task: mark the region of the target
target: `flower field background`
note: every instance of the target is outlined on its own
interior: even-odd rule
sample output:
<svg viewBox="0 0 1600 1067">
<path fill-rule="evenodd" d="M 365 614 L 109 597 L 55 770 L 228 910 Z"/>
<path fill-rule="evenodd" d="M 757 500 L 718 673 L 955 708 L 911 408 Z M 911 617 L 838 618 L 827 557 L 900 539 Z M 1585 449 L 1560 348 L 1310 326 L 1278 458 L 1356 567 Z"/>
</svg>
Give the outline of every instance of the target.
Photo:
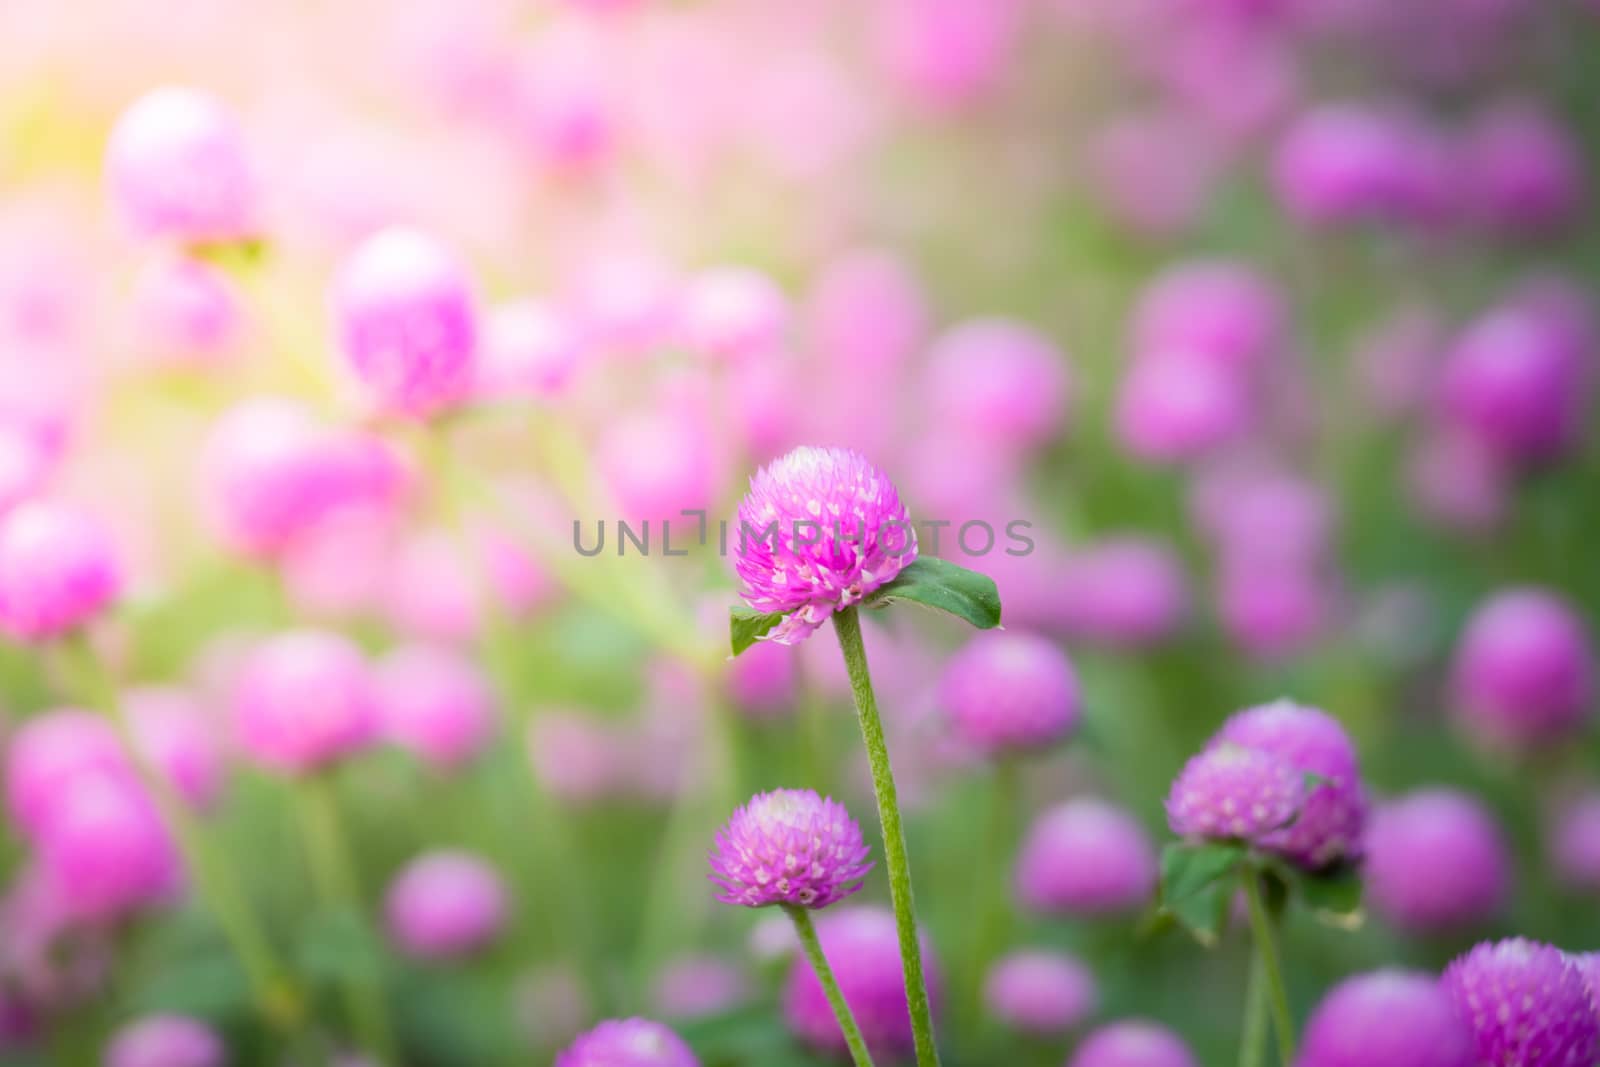
<svg viewBox="0 0 1600 1067">
<path fill-rule="evenodd" d="M 1600 776 L 1594 740 L 1600 459 L 1592 430 L 1600 340 L 1600 5 L 1577 0 L 425 0 L 402 3 L 15 1 L 0 16 L 0 1064 L 669 1067 L 932 1067 L 1595 1067 L 1600 1046 Z"/>
</svg>

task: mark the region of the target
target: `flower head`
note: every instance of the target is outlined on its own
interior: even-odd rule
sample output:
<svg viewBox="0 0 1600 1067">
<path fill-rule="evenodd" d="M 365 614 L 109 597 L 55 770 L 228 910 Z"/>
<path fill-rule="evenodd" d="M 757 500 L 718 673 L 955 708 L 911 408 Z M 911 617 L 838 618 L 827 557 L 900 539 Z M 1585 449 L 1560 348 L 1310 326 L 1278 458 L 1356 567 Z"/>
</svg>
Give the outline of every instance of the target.
<svg viewBox="0 0 1600 1067">
<path fill-rule="evenodd" d="M 1577 613 L 1565 599 L 1543 589 L 1528 587 L 1505 590 L 1475 610 L 1457 647 L 1452 668 L 1453 707 L 1458 721 L 1473 737 L 1485 743 L 1527 748 L 1559 741 L 1580 730 L 1591 715 L 1596 686 L 1596 658 L 1591 638 Z"/>
<path fill-rule="evenodd" d="M 1212 746 L 1191 759 L 1176 778 L 1166 803 L 1169 825 L 1177 835 L 1257 841 L 1289 824 L 1301 809 L 1305 796 L 1302 774 L 1273 754 L 1229 743 Z"/>
<path fill-rule="evenodd" d="M 73 778 L 52 806 L 37 838 L 44 877 L 68 914 L 89 922 L 111 922 L 126 917 L 133 911 L 167 901 L 180 884 L 182 872 L 177 853 L 149 797 L 129 778 L 115 775 L 89 774 Z"/>
<path fill-rule="evenodd" d="M 133 779 L 133 766 L 114 729 L 104 717 L 79 709 L 58 709 L 32 717 L 9 737 L 4 768 L 7 812 L 20 830 L 31 835 L 39 830 L 75 778 L 91 775 L 104 775 Z"/>
<path fill-rule="evenodd" d="M 1220 741 L 1260 750 L 1279 758 L 1299 775 L 1315 775 L 1318 780 L 1309 788 L 1302 808 L 1294 821 L 1262 841 L 1264 845 L 1307 869 L 1319 869 L 1342 860 L 1361 856 L 1367 804 L 1355 750 L 1349 736 L 1336 719 L 1321 710 L 1283 700 L 1241 711 L 1226 722 L 1217 736 Z"/>
<path fill-rule="evenodd" d="M 1069 1062 L 1068 1067 L 1198 1067 L 1198 1062 L 1181 1039 L 1170 1030 L 1155 1023 L 1138 1020 L 1125 1020 L 1100 1028 L 1089 1035 Z"/>
<path fill-rule="evenodd" d="M 57 638 L 77 629 L 107 608 L 120 592 L 121 579 L 111 546 L 102 529 L 81 512 L 52 503 L 32 502 L 15 507 L 0 523 L 0 629 L 17 641 L 34 642 Z"/>
<path fill-rule="evenodd" d="M 1441 979 L 1442 986 L 1470 1030 L 1476 1064 L 1509 1067 L 1538 1064 L 1542 1067 L 1590 1067 L 1600 1055 L 1600 1026 L 1582 970 L 1558 949 L 1520 938 L 1480 944 L 1451 964 Z"/>
<path fill-rule="evenodd" d="M 1078 960 L 1063 954 L 1040 951 L 1021 951 L 1010 954 L 995 963 L 985 980 L 984 997 L 990 1013 L 1005 1024 L 1020 1031 L 1046 1036 L 1066 1032 L 1082 1022 L 1094 1011 L 1098 1001 L 1098 990 L 1093 974 Z"/>
<path fill-rule="evenodd" d="M 378 729 L 378 706 L 367 662 L 358 647 L 340 635 L 314 630 L 297 630 L 273 637 L 252 653 L 240 672 L 233 706 L 242 749 L 262 764 L 291 773 L 307 773 L 367 746 Z"/>
<path fill-rule="evenodd" d="M 1318 1006 L 1308 1025 L 1297 1067 L 1473 1067 L 1474 1061 L 1467 1030 L 1448 997 L 1431 976 L 1395 971 L 1382 971 L 1350 978 L 1334 988 Z"/>
<path fill-rule="evenodd" d="M 1060 433 L 1068 414 L 1071 385 L 1067 360 L 1053 342 L 1024 323 L 1003 319 L 977 319 L 960 324 L 936 339 L 929 353 L 930 406 L 942 424 L 948 424 L 974 440 L 990 442 L 1013 450 L 1042 446 Z"/>
<path fill-rule="evenodd" d="M 195 1019 L 177 1015 L 150 1015 L 125 1025 L 112 1036 L 105 1055 L 105 1067 L 222 1067 L 226 1062 L 226 1049 L 219 1035 L 207 1025 Z"/>
<path fill-rule="evenodd" d="M 663 1024 L 640 1018 L 606 1021 L 580 1036 L 563 1052 L 557 1056 L 554 1067 L 699 1067 L 699 1061 L 684 1041 Z"/>
<path fill-rule="evenodd" d="M 753 907 L 782 904 L 821 909 L 856 892 L 872 866 L 860 829 L 843 806 L 812 791 L 784 789 L 758 795 L 736 813 L 716 837 L 716 850 L 711 854 L 712 878 L 722 889 L 717 898 L 723 902 Z"/>
<path fill-rule="evenodd" d="M 1078 726 L 1082 712 L 1078 678 L 1066 654 L 1051 641 L 1036 635 L 1012 631 L 984 633 L 974 638 L 952 658 L 940 681 L 939 699 L 958 737 L 981 751 L 992 754 L 1042 748 L 1065 738 Z"/>
<path fill-rule="evenodd" d="M 1471 795 L 1447 789 L 1425 789 L 1409 794 L 1377 810 L 1367 835 L 1364 874 L 1368 897 L 1377 912 L 1397 927 L 1411 933 L 1457 928 L 1492 919 L 1509 897 L 1512 863 L 1501 833 L 1491 813 Z"/>
<path fill-rule="evenodd" d="M 758 611 L 788 614 L 788 618 L 766 636 L 782 644 L 794 644 L 822 625 L 835 611 L 852 606 L 894 578 L 917 557 L 916 532 L 893 484 L 861 455 L 848 449 L 803 446 L 786 454 L 756 474 L 738 512 L 740 527 L 735 566 L 747 602 Z"/>
<path fill-rule="evenodd" d="M 385 731 L 391 740 L 442 771 L 457 768 L 472 759 L 487 743 L 494 729 L 495 705 L 491 687 L 475 664 L 455 651 L 430 645 L 405 645 L 388 653 L 378 666 L 375 678 Z"/>
<path fill-rule="evenodd" d="M 1157 861 L 1146 831 L 1131 814 L 1107 802 L 1091 798 L 1079 798 L 1042 813 L 1026 833 L 1017 862 L 1016 883 L 1021 903 L 1034 910 L 1050 914 L 1097 915 L 1136 909 L 1147 902 L 1156 884 Z"/>
<path fill-rule="evenodd" d="M 488 863 L 466 852 L 438 851 L 414 859 L 392 880 L 386 898 L 386 918 L 391 937 L 407 954 L 422 958 L 447 958 L 468 954 L 493 940 L 504 924 L 507 908 L 506 895 L 500 877 Z"/>
</svg>

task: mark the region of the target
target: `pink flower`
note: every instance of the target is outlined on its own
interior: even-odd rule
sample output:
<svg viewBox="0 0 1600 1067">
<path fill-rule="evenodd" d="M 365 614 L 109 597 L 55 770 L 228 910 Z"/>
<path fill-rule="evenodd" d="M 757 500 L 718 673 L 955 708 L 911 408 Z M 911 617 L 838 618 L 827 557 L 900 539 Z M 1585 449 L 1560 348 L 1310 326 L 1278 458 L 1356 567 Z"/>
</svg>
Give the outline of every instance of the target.
<svg viewBox="0 0 1600 1067">
<path fill-rule="evenodd" d="M 309 773 L 363 749 L 371 742 L 379 726 L 378 703 L 369 668 L 359 648 L 342 636 L 315 630 L 288 631 L 266 641 L 249 656 L 235 684 L 234 710 L 239 742 L 248 755 L 263 765 L 290 774 Z"/>
<path fill-rule="evenodd" d="M 20 505 L 0 520 L 0 629 L 17 641 L 36 642 L 60 637 L 85 625 L 112 605 L 121 590 L 121 577 L 109 541 L 101 527 L 84 514 L 63 505 L 39 501 Z"/>
</svg>

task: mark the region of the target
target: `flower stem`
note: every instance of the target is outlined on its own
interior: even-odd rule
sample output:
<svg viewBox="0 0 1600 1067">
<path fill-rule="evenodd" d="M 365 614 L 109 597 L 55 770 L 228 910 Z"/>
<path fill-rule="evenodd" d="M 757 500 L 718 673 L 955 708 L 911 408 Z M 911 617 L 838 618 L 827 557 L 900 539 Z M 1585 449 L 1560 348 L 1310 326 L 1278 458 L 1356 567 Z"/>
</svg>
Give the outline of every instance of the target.
<svg viewBox="0 0 1600 1067">
<path fill-rule="evenodd" d="M 990 802 L 990 821 L 985 844 L 986 860 L 977 874 L 979 881 L 974 889 L 975 919 L 965 975 L 967 986 L 963 1007 L 968 1014 L 968 1025 L 975 1029 L 980 1020 L 983 979 L 989 966 L 1008 938 L 1010 913 L 1005 892 L 1006 881 L 995 873 L 1006 868 L 1019 805 L 1020 778 L 1015 760 L 1002 756 L 994 766 Z"/>
<path fill-rule="evenodd" d="M 111 672 L 84 639 L 79 638 L 63 649 L 80 661 L 80 675 L 92 689 L 91 703 L 110 719 L 177 848 L 199 896 L 210 909 L 243 968 L 258 1011 L 271 1026 L 283 1033 L 296 1032 L 304 1023 L 304 1002 L 280 961 L 225 856 L 217 851 L 198 819 L 165 776 L 152 763 L 134 737 Z"/>
<path fill-rule="evenodd" d="M 809 910 L 791 905 L 781 905 L 793 923 L 802 948 L 821 985 L 838 1022 L 856 1067 L 873 1067 L 871 1056 L 849 1004 L 844 997 L 820 944 Z"/>
<path fill-rule="evenodd" d="M 312 877 L 325 906 L 348 911 L 364 920 L 358 883 L 342 828 L 332 778 L 326 773 L 310 775 L 295 784 L 302 827 Z M 352 978 L 345 981 L 342 990 L 350 1020 L 365 1050 L 379 1057 L 380 1062 L 389 1065 L 397 1064 L 394 1040 L 382 994 L 381 982 Z"/>
<path fill-rule="evenodd" d="M 1241 1038 L 1238 1067 L 1264 1067 L 1268 1025 L 1267 985 L 1260 955 L 1252 952 L 1247 983 L 1244 1014 L 1241 1026 Z"/>
<path fill-rule="evenodd" d="M 1244 879 L 1255 950 L 1272 1015 L 1282 1066 L 1288 1067 L 1294 1062 L 1295 1028 L 1287 997 L 1280 958 L 1277 950 L 1273 919 L 1268 913 L 1263 897 L 1259 872 L 1247 866 Z"/>
<path fill-rule="evenodd" d="M 861 636 L 858 609 L 851 607 L 836 612 L 832 618 L 844 658 L 869 761 L 883 838 L 893 909 L 895 915 L 918 1067 L 937 1067 L 940 1062 L 934 1036 L 930 1005 L 923 970 L 908 856 L 896 789 L 883 728 L 877 706 Z"/>
</svg>

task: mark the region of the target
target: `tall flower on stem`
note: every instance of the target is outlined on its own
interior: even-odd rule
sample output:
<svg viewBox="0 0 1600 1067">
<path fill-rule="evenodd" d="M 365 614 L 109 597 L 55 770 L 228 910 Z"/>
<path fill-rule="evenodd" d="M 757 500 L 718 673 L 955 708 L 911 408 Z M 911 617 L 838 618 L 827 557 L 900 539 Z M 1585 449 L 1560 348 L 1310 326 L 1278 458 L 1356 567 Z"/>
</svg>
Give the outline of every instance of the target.
<svg viewBox="0 0 1600 1067">
<path fill-rule="evenodd" d="M 848 449 L 805 446 L 795 449 L 756 474 L 740 508 L 735 567 L 752 611 L 735 609 L 731 627 L 735 655 L 759 639 L 793 645 L 832 618 L 844 658 L 868 756 L 881 825 L 917 1061 L 923 1067 L 939 1063 L 916 923 L 910 869 L 895 782 L 861 637 L 858 608 L 906 598 L 955 614 L 985 629 L 999 624 L 999 603 L 993 581 L 942 561 L 918 559 L 914 527 L 893 483 L 862 456 Z"/>
<path fill-rule="evenodd" d="M 823 988 L 856 1066 L 870 1067 L 872 1060 L 861 1031 L 818 940 L 809 911 L 828 906 L 856 892 L 872 865 L 859 827 L 841 804 L 809 790 L 784 789 L 758 795 L 735 813 L 725 828 L 718 833 L 710 861 L 713 881 L 720 885 L 719 901 L 751 907 L 781 906 L 792 921 L 803 950 Z"/>
</svg>

